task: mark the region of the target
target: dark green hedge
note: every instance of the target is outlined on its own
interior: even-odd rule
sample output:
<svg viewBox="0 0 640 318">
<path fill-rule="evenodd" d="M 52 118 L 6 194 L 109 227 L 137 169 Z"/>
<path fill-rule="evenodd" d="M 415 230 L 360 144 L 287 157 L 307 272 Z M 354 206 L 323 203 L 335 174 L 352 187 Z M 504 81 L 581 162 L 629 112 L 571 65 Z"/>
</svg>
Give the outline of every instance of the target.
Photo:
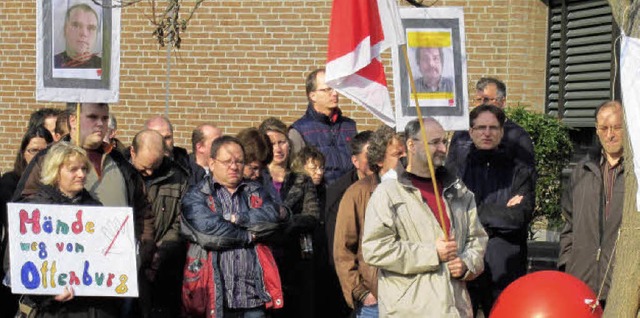
<svg viewBox="0 0 640 318">
<path fill-rule="evenodd" d="M 562 171 L 569 163 L 573 147 L 568 132 L 569 128 L 558 119 L 547 115 L 528 111 L 522 107 L 506 108 L 507 117 L 524 128 L 530 135 L 533 141 L 538 179 L 536 186 L 536 206 L 534 212 L 534 221 L 546 218 L 550 225 L 558 225 L 562 222 L 560 202 L 562 191 Z"/>
</svg>

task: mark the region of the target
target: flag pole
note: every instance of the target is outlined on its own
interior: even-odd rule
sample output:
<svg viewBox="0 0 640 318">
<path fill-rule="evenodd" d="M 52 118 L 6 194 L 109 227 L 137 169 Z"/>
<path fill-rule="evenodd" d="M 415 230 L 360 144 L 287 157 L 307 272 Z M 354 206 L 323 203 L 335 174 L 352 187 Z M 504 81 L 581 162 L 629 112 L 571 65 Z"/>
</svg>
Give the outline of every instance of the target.
<svg viewBox="0 0 640 318">
<path fill-rule="evenodd" d="M 419 123 L 425 151 L 427 156 L 428 166 L 434 189 L 439 218 L 439 222 L 443 230 L 445 240 L 449 240 L 449 234 L 446 230 L 446 227 L 444 221 L 444 214 L 440 194 L 437 186 L 437 182 L 433 164 L 432 157 L 428 149 L 428 138 L 424 124 L 421 109 L 419 105 L 412 73 L 408 57 L 406 45 L 401 45 L 406 67 L 409 77 L 409 81 L 411 89 L 411 94 L 414 98 Z"/>
<path fill-rule="evenodd" d="M 79 101 L 76 105 L 76 125 L 75 142 L 76 146 L 80 147 L 81 146 L 80 141 L 80 120 L 81 108 L 81 104 Z"/>
</svg>

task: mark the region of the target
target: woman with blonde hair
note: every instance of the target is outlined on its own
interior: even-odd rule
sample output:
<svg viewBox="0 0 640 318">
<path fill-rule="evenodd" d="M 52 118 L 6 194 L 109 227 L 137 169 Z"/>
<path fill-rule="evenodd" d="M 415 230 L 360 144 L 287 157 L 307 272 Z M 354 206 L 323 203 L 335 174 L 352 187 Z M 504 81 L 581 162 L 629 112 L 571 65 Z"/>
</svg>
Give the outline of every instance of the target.
<svg viewBox="0 0 640 318">
<path fill-rule="evenodd" d="M 42 185 L 36 193 L 24 199 L 23 202 L 29 203 L 46 204 L 102 206 L 102 204 L 97 200 L 84 188 L 88 171 L 91 166 L 85 150 L 69 143 L 61 141 L 52 146 L 44 158 L 40 181 Z M 87 297 L 75 298 L 73 289 L 69 287 L 55 297 L 32 295 L 22 297 L 22 303 L 36 309 L 36 317 L 118 317 L 121 299 L 113 297 Z"/>
</svg>

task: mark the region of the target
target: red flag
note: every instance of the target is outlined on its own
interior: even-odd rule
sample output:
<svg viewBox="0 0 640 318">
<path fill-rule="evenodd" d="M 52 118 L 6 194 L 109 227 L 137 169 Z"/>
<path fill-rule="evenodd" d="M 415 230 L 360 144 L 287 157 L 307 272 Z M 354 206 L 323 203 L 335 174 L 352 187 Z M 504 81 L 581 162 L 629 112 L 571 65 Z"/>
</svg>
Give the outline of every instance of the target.
<svg viewBox="0 0 640 318">
<path fill-rule="evenodd" d="M 333 4 L 329 36 L 327 61 L 325 79 L 327 84 L 355 102 L 365 107 L 387 125 L 394 126 L 395 120 L 394 114 L 390 99 L 383 65 L 380 59 L 380 54 L 386 49 L 394 45 L 401 45 L 404 41 L 401 22 L 395 0 L 334 0 Z"/>
</svg>

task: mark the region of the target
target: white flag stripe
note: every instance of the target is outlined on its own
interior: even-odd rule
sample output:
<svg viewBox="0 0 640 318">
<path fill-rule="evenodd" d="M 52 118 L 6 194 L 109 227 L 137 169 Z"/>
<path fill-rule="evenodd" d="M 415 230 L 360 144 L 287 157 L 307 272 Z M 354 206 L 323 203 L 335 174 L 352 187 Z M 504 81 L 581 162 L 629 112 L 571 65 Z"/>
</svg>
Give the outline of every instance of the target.
<svg viewBox="0 0 640 318">
<path fill-rule="evenodd" d="M 335 85 L 340 82 L 341 78 L 348 76 L 356 72 L 370 64 L 373 57 L 379 56 L 381 52 L 381 42 L 371 47 L 370 40 L 370 36 L 368 36 L 357 45 L 354 50 L 346 54 L 341 57 L 331 61 L 328 61 L 326 67 L 325 82 L 330 86 L 335 88 Z"/>
<path fill-rule="evenodd" d="M 329 38 L 330 54 L 336 53 L 330 49 L 332 43 L 346 44 L 350 45 L 359 39 L 364 38 L 352 48 L 350 52 L 339 56 L 329 56 L 326 67 L 325 80 L 328 85 L 356 103 L 363 106 L 387 125 L 395 127 L 395 116 L 386 82 L 379 77 L 384 75 L 384 65 L 379 61 L 381 53 L 390 47 L 396 47 L 404 42 L 404 32 L 396 0 L 377 0 L 376 3 L 368 2 L 367 5 L 377 5 L 380 25 L 372 26 L 366 24 L 379 21 L 361 21 L 362 19 L 354 20 L 361 24 L 360 29 L 344 23 L 340 20 L 332 20 Z M 334 0 L 334 10 L 338 9 L 337 4 L 348 7 L 358 4 L 364 4 L 363 0 Z M 355 74 L 369 66 L 373 69 L 359 75 Z M 374 12 L 363 12 L 371 19 Z M 384 38 L 377 43 L 371 43 L 372 39 L 376 40 Z M 354 35 L 354 31 L 361 32 Z M 375 60 L 375 65 L 370 64 Z M 380 30 L 384 34 L 379 34 Z"/>
<path fill-rule="evenodd" d="M 405 44 L 405 39 L 403 27 L 397 3 L 393 0 L 378 0 L 378 8 L 384 35 L 384 43 L 381 52 L 392 46 L 396 46 Z"/>
<path fill-rule="evenodd" d="M 336 88 L 341 94 L 349 98 L 358 104 L 364 107 L 386 124 L 393 127 L 395 124 L 395 117 L 388 92 L 387 87 L 356 74 L 346 77 Z"/>
</svg>

